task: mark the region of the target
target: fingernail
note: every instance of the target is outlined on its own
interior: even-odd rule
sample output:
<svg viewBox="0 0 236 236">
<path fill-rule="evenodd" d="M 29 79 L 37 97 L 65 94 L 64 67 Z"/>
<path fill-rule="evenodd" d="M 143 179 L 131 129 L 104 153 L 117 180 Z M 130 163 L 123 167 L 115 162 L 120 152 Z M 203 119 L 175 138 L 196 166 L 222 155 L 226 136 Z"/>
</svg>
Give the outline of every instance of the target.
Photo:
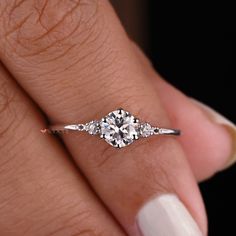
<svg viewBox="0 0 236 236">
<path fill-rule="evenodd" d="M 232 151 L 228 161 L 226 164 L 225 168 L 227 168 L 236 162 L 236 128 L 235 124 L 217 112 L 208 106 L 194 99 L 192 99 L 193 102 L 202 108 L 203 112 L 204 110 L 205 112 L 212 121 L 216 123 L 224 126 L 228 131 L 232 138 Z"/>
<path fill-rule="evenodd" d="M 179 199 L 176 195 L 166 194 L 151 200 L 142 207 L 137 216 L 137 223 L 140 230 L 143 236 L 203 236 L 203 235 L 199 228 L 197 224 L 184 205 Z"/>
</svg>

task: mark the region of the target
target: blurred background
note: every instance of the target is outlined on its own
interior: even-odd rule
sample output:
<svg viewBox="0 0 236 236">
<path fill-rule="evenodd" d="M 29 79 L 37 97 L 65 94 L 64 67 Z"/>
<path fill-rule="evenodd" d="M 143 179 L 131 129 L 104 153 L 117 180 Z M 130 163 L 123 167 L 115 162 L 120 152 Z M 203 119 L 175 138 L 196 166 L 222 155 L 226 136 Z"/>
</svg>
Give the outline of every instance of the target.
<svg viewBox="0 0 236 236">
<path fill-rule="evenodd" d="M 233 11 L 234 7 L 225 2 L 220 1 L 209 6 L 204 1 L 204 5 L 199 2 L 190 1 L 182 4 L 178 1 L 172 2 L 168 1 L 148 0 L 111 0 L 111 1 L 130 37 L 140 45 L 151 60 L 157 71 L 167 80 L 188 95 L 208 104 L 236 123 L 236 80 L 235 71 L 236 67 L 235 58 L 236 54 L 235 49 L 235 35 L 236 29 L 235 25 L 236 19 Z M 228 235 L 236 235 L 235 221 L 236 203 L 236 165 L 228 170 L 215 176 L 209 180 L 200 184 L 209 220 L 209 236 Z"/>
</svg>

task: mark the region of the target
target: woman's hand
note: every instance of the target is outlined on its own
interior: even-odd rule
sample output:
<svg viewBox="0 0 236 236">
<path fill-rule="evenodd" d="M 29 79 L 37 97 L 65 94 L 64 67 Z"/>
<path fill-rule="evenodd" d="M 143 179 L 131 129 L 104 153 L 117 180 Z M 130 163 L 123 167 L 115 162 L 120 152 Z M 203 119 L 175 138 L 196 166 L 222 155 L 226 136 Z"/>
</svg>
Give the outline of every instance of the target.
<svg viewBox="0 0 236 236">
<path fill-rule="evenodd" d="M 126 35 L 108 1 L 102 0 L 2 0 L 0 4 L 0 58 L 2 62 L 0 69 L 0 233 L 5 236 L 22 235 L 60 235 L 97 235 L 108 236 L 137 235 L 152 236 L 157 235 L 183 236 L 207 235 L 207 222 L 203 204 L 196 181 L 205 179 L 232 163 L 235 156 L 235 126 L 222 117 L 193 101 L 162 80 L 154 71 L 145 57 Z M 62 141 L 50 135 L 40 133 L 41 129 L 47 126 L 45 116 L 53 123 L 81 123 L 100 118 L 118 107 L 122 107 L 141 118 L 164 127 L 179 127 L 184 133 L 179 139 L 168 137 L 154 137 L 142 140 L 120 150 L 115 149 L 104 142 L 87 134 L 70 133 L 62 135 Z"/>
</svg>

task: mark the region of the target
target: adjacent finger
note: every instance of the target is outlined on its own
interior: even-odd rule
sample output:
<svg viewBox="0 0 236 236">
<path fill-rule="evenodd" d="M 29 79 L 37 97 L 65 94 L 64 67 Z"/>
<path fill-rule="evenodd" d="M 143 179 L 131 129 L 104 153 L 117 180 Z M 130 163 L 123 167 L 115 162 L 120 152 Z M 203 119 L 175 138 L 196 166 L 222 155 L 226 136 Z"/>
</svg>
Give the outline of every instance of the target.
<svg viewBox="0 0 236 236">
<path fill-rule="evenodd" d="M 155 87 L 158 94 L 173 123 L 177 127 L 181 127 L 184 135 L 181 136 L 180 140 L 187 155 L 192 169 L 197 179 L 200 181 L 210 177 L 217 172 L 228 167 L 234 163 L 236 158 L 236 129 L 234 124 L 215 112 L 199 102 L 193 100 L 188 97 L 162 79 L 153 69 L 150 63 L 138 47 L 134 45 L 134 50 L 137 56 L 146 70 L 147 76 L 152 82 Z"/>
<path fill-rule="evenodd" d="M 53 122 L 72 123 L 77 122 L 85 122 L 102 117 L 117 107 L 123 107 L 135 115 L 154 124 L 158 122 L 159 126 L 170 126 L 170 123 L 155 91 L 137 62 L 128 40 L 107 1 L 43 1 L 26 1 L 16 8 L 13 1 L 8 8 L 10 13 L 6 11 L 1 22 L 1 52 L 3 61 L 19 81 L 46 113 Z M 159 138 L 155 137 L 135 143 L 131 146 L 118 152 L 103 141 L 87 135 L 72 133 L 63 137 L 68 148 L 95 190 L 129 233 L 136 233 L 136 218 L 143 235 L 174 235 L 202 235 L 194 219 L 195 219 L 203 232 L 206 232 L 206 222 L 204 210 L 197 186 L 180 145 L 174 138 Z M 175 221 L 169 216 L 175 216 Z"/>
<path fill-rule="evenodd" d="M 119 227 L 112 219 L 92 192 L 71 162 L 68 156 L 55 139 L 49 136 L 43 136 L 40 132 L 40 128 L 45 124 L 40 114 L 33 104 L 16 84 L 0 64 L 0 176 L 0 235 L 8 236 L 21 235 L 27 236 L 64 235 L 95 235 L 120 236 L 124 235 Z"/>
</svg>

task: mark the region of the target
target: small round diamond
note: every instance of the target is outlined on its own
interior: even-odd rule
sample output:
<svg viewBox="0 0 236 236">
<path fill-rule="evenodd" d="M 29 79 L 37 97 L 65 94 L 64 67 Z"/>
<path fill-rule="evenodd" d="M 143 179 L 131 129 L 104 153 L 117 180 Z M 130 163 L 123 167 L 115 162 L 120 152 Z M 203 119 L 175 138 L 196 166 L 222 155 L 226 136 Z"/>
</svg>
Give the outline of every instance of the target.
<svg viewBox="0 0 236 236">
<path fill-rule="evenodd" d="M 100 130 L 99 121 L 91 121 L 91 122 L 87 124 L 87 128 L 86 129 L 89 134 L 94 135 L 98 134 Z"/>
<path fill-rule="evenodd" d="M 106 142 L 115 147 L 120 147 L 118 148 L 124 147 L 132 143 L 134 139 L 138 139 L 138 133 L 139 121 L 133 116 L 131 114 L 127 112 L 122 109 L 117 110 L 110 113 L 104 118 L 100 121 L 101 132 L 101 137 L 105 139 Z"/>
<path fill-rule="evenodd" d="M 85 128 L 84 124 L 78 124 L 77 126 L 79 131 L 83 131 Z"/>
<path fill-rule="evenodd" d="M 142 124 L 141 123 L 140 130 L 140 135 L 143 137 L 147 137 L 153 135 L 153 129 L 150 124 L 146 123 Z"/>
<path fill-rule="evenodd" d="M 154 128 L 153 130 L 154 134 L 157 134 L 155 135 L 160 134 L 160 129 L 158 128 Z"/>
</svg>

